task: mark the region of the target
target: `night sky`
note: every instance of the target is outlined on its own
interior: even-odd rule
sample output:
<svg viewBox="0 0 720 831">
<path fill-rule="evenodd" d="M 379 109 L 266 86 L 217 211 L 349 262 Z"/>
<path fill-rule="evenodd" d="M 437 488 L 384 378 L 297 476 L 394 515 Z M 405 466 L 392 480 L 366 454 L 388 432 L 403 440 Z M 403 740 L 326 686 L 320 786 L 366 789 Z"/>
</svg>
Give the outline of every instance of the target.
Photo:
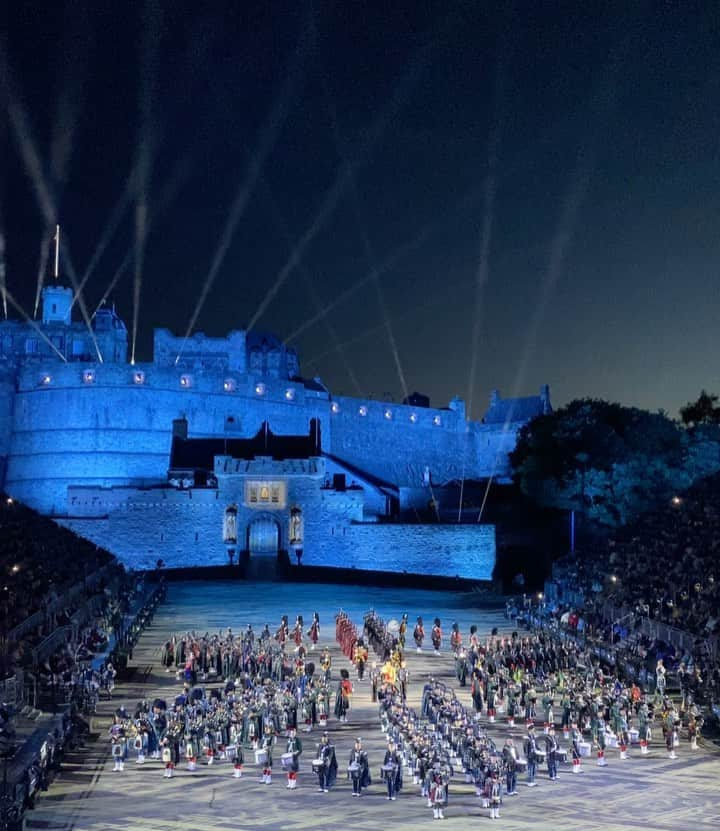
<svg viewBox="0 0 720 831">
<path fill-rule="evenodd" d="M 549 382 L 554 405 L 591 395 L 675 414 L 704 387 L 719 392 L 718 347 L 720 236 L 720 4 L 709 2 L 604 3 L 356 2 L 59 2 L 15 2 L 6 9 L 0 46 L 0 222 L 4 233 L 7 287 L 32 315 L 43 238 L 55 216 L 61 222 L 74 270 L 81 277 L 109 226 L 115 228 L 83 291 L 91 313 L 122 263 L 126 266 L 111 296 L 131 332 L 137 308 L 137 359 L 150 359 L 153 327 L 166 326 L 182 336 L 196 314 L 194 329 L 216 336 L 251 323 L 297 345 L 305 376 L 319 375 L 334 393 L 401 397 L 418 389 L 443 406 L 454 394 L 473 399 L 473 415 L 481 415 L 493 387 L 505 394 L 532 394 Z M 210 273 L 216 276 L 201 308 L 197 307 Z"/>
</svg>

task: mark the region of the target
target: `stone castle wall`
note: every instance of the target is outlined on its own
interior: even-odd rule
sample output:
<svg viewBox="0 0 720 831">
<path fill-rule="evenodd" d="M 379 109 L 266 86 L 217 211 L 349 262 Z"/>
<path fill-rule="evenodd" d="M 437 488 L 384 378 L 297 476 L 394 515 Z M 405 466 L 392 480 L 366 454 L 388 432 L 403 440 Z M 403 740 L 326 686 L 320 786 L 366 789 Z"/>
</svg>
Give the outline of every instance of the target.
<svg viewBox="0 0 720 831">
<path fill-rule="evenodd" d="M 266 419 L 275 434 L 307 435 L 311 418 L 320 419 L 323 451 L 385 482 L 408 488 L 421 487 L 425 465 L 429 468 L 434 485 L 462 477 L 504 476 L 507 472 L 507 452 L 515 442 L 515 431 L 466 422 L 461 411 L 421 408 L 350 398 L 332 399 L 327 392 L 307 389 L 301 383 L 209 370 L 186 371 L 153 365 L 40 364 L 24 367 L 19 374 L 17 392 L 0 378 L 0 426 L 10 423 L 5 489 L 41 512 L 62 515 L 68 511 L 67 488 L 72 485 L 101 486 L 150 486 L 166 482 L 173 420 L 186 417 L 190 437 L 222 436 L 247 438 L 256 434 Z M 142 373 L 143 384 L 134 383 L 138 373 Z"/>
<path fill-rule="evenodd" d="M 288 511 L 243 510 L 240 486 L 221 486 L 219 490 L 209 489 L 178 490 L 157 488 L 144 491 L 133 489 L 105 491 L 92 488 L 73 489 L 70 496 L 84 517 L 59 520 L 62 524 L 99 545 L 107 545 L 127 565 L 134 568 L 152 568 L 160 558 L 168 568 L 228 564 L 227 549 L 222 536 L 225 509 L 231 504 L 238 506 L 238 549 L 242 549 L 248 523 L 260 516 L 272 516 L 279 525 L 281 549 L 287 548 Z M 491 580 L 495 559 L 495 531 L 492 525 L 434 525 L 361 523 L 357 521 L 362 512 L 362 491 L 339 492 L 317 487 L 307 480 L 301 480 L 290 486 L 289 502 L 303 504 L 304 546 L 303 562 L 309 565 L 433 574 L 479 580 Z"/>
</svg>

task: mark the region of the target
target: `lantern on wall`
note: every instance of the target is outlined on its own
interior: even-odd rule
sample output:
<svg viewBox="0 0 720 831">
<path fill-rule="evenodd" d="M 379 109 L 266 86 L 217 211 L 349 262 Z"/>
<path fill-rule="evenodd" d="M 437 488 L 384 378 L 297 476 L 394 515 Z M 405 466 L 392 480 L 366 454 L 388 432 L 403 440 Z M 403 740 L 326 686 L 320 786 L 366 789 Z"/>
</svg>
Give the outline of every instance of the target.
<svg viewBox="0 0 720 831">
<path fill-rule="evenodd" d="M 223 529 L 223 541 L 227 544 L 231 544 L 233 545 L 237 543 L 237 507 L 232 505 L 227 507 L 224 514 Z"/>
</svg>

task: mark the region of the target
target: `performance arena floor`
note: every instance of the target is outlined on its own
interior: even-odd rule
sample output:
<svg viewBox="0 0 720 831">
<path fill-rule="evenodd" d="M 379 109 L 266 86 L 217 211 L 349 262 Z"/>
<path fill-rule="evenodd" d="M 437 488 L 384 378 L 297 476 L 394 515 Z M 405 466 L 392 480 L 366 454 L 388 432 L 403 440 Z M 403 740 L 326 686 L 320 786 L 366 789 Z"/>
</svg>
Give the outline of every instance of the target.
<svg viewBox="0 0 720 831">
<path fill-rule="evenodd" d="M 260 784 L 256 766 L 246 763 L 243 779 L 233 780 L 230 763 L 222 762 L 189 774 L 182 763 L 174 780 L 164 779 L 162 762 L 148 760 L 144 766 L 135 765 L 132 753 L 123 773 L 114 773 L 106 736 L 112 710 L 126 702 L 129 711 L 139 699 L 158 697 L 171 699 L 181 685 L 159 665 L 161 644 L 173 633 L 216 631 L 230 626 L 238 634 L 251 622 L 257 632 L 267 623 L 274 632 L 283 613 L 293 622 L 298 613 L 309 623 L 314 610 L 321 616 L 321 646 L 328 645 L 332 650 L 334 679 L 342 667 L 351 667 L 334 640 L 334 615 L 343 607 L 360 627 L 363 613 L 373 606 L 386 621 L 408 612 L 411 625 L 419 614 L 429 623 L 437 614 L 447 634 L 453 621 L 458 621 L 465 636 L 473 622 L 484 635 L 495 626 L 508 633 L 512 628 L 501 609 L 479 609 L 468 596 L 442 592 L 306 584 L 189 582 L 170 584 L 167 598 L 135 650 L 133 663 L 138 681 L 117 686 L 112 702 L 103 702 L 91 727 L 101 738 L 69 757 L 60 774 L 27 817 L 27 829 L 122 831 L 239 831 L 247 829 L 334 831 L 377 831 L 384 828 L 402 831 L 436 823 L 409 777 L 396 802 L 389 804 L 377 773 L 385 747 L 375 706 L 371 702 L 368 680 L 356 681 L 349 724 L 328 723 L 337 750 L 340 772 L 336 786 L 329 794 L 317 794 L 317 783 L 308 766 L 320 733 L 300 734 L 305 749 L 297 791 L 289 791 L 279 769 L 271 786 Z M 550 782 L 542 769 L 535 789 L 527 789 L 521 776 L 518 796 L 506 797 L 497 824 L 506 829 L 573 831 L 580 829 L 639 829 L 646 830 L 720 828 L 720 757 L 704 748 L 692 754 L 684 741 L 676 761 L 668 759 L 657 741 L 644 759 L 634 747 L 627 761 L 619 761 L 617 751 L 608 750 L 609 766 L 600 768 L 588 760 L 581 775 L 572 775 L 570 765 L 561 765 L 558 781 Z M 452 780 L 443 828 L 467 829 L 493 825 L 488 812 L 461 775 Z M 453 685 L 453 660 L 446 646 L 441 656 L 408 650 L 411 706 L 418 707 L 424 679 L 431 675 Z M 341 775 L 355 736 L 362 736 L 370 757 L 374 784 L 359 800 L 351 798 L 351 784 Z M 492 725 L 488 730 L 500 744 L 508 734 L 507 727 Z M 469 689 L 459 689 L 460 699 L 469 707 Z M 512 733 L 521 739 L 525 731 L 517 727 Z"/>
</svg>

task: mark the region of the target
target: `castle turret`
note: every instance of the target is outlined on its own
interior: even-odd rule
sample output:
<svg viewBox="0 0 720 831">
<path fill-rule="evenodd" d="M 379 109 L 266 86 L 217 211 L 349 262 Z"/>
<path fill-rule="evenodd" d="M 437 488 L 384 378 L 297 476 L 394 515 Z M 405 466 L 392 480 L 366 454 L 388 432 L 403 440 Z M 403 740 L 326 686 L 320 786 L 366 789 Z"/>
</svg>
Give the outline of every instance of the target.
<svg viewBox="0 0 720 831">
<path fill-rule="evenodd" d="M 57 285 L 47 285 L 42 292 L 42 321 L 44 324 L 53 323 L 61 323 L 65 325 L 70 325 L 71 321 L 71 308 L 73 296 L 73 291 L 69 288 Z"/>
</svg>

